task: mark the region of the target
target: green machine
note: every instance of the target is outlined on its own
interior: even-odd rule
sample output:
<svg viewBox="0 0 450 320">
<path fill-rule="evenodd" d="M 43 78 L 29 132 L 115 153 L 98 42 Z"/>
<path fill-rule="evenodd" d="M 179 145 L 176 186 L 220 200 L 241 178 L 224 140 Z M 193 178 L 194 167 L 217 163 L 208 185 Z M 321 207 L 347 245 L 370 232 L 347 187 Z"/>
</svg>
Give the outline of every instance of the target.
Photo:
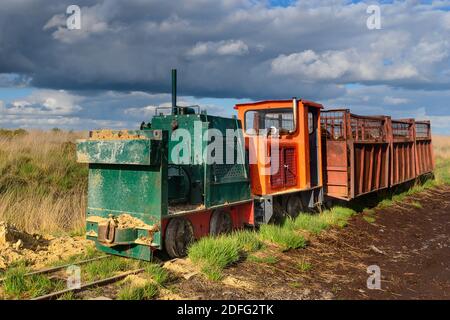
<svg viewBox="0 0 450 320">
<path fill-rule="evenodd" d="M 88 202 L 86 216 L 86 228 L 87 238 L 93 240 L 99 250 L 112 254 L 150 261 L 153 251 L 164 249 L 165 232 L 164 228 L 172 217 L 182 216 L 186 212 L 193 214 L 214 208 L 244 201 L 251 201 L 249 176 L 240 121 L 236 119 L 219 117 L 196 112 L 191 108 L 176 106 L 176 89 L 172 103 L 173 113 L 155 115 L 150 123 L 141 125 L 141 130 L 101 130 L 91 131 L 89 138 L 77 141 L 77 162 L 89 164 Z M 176 73 L 173 77 L 173 88 L 176 87 Z"/>
</svg>

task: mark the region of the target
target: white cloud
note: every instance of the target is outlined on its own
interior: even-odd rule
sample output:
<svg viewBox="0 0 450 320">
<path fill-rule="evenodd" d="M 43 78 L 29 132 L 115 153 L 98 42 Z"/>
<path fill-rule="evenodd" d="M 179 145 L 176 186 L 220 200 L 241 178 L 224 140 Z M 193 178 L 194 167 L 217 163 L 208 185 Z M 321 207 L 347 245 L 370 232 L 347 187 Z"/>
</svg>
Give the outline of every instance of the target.
<svg viewBox="0 0 450 320">
<path fill-rule="evenodd" d="M 407 63 L 399 62 L 392 65 L 385 65 L 382 57 L 375 53 L 361 53 L 354 49 L 347 49 L 349 50 L 337 51 L 330 50 L 319 54 L 312 50 L 308 50 L 301 52 L 288 55 L 283 54 L 272 60 L 271 65 L 272 70 L 275 74 L 284 75 L 295 75 L 308 81 L 327 80 L 339 80 L 338 82 L 347 82 L 393 80 L 410 79 L 418 76 L 418 72 L 415 67 Z"/>
<path fill-rule="evenodd" d="M 33 115 L 37 114 L 46 115 L 67 115 L 81 110 L 82 108 L 78 103 L 81 99 L 80 97 L 73 95 L 63 90 L 37 90 L 30 95 L 19 100 L 15 100 L 8 104 L 0 106 L 0 111 L 2 114 L 19 115 L 23 115 L 28 114 Z"/>
<path fill-rule="evenodd" d="M 244 55 L 249 53 L 249 49 L 246 43 L 241 40 L 226 40 L 228 41 L 210 42 L 199 42 L 187 52 L 188 55 L 193 56 L 199 56 L 209 54 L 213 54 L 225 56 L 228 55 L 234 55 L 239 56 Z"/>
<path fill-rule="evenodd" d="M 384 103 L 388 104 L 393 105 L 407 104 L 409 101 L 409 99 L 403 98 L 399 98 L 387 96 L 384 99 Z"/>
</svg>

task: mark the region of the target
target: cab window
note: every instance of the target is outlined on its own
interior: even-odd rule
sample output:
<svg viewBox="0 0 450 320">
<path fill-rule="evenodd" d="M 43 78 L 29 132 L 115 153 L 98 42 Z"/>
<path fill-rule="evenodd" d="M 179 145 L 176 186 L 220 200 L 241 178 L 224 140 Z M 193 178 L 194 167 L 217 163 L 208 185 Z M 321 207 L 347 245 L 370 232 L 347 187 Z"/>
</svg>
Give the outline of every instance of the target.
<svg viewBox="0 0 450 320">
<path fill-rule="evenodd" d="M 267 130 L 273 127 L 280 131 L 290 131 L 294 130 L 294 121 L 293 110 L 290 108 L 283 109 L 256 110 L 247 111 L 245 114 L 245 129 L 247 134 L 259 134 L 260 130 Z"/>
</svg>

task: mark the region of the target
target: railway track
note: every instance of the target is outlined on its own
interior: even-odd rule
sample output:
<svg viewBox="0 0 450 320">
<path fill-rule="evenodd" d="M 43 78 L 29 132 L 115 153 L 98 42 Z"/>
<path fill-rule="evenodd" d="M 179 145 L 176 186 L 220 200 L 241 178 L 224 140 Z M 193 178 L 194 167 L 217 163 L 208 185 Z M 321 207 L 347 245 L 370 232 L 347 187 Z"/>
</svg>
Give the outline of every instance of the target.
<svg viewBox="0 0 450 320">
<path fill-rule="evenodd" d="M 40 296 L 34 297 L 30 300 L 49 300 L 56 299 L 66 294 L 71 293 L 80 293 L 87 290 L 104 286 L 112 284 L 121 280 L 125 278 L 130 275 L 135 275 L 144 272 L 146 268 L 136 268 L 136 269 L 125 271 L 119 274 L 102 279 L 100 279 L 86 283 L 76 287 L 68 288 L 45 294 Z M 25 274 L 24 277 L 28 277 L 36 275 L 51 275 L 59 272 L 71 266 L 76 265 L 83 265 L 110 257 L 109 255 L 105 255 L 99 257 L 78 261 L 54 267 L 33 271 Z M 160 267 L 166 262 L 175 260 L 177 259 L 172 259 L 164 261 L 155 257 L 156 262 Z M 5 278 L 0 278 L 0 284 L 5 281 Z"/>
<path fill-rule="evenodd" d="M 69 266 L 76 265 L 80 265 L 107 258 L 108 256 L 104 255 L 106 256 L 102 256 L 84 260 L 79 261 L 54 267 L 33 271 L 25 274 L 24 276 L 27 277 L 35 275 L 39 275 L 52 273 L 68 268 Z M 1 283 L 7 278 L 0 278 L 0 283 Z"/>
<path fill-rule="evenodd" d="M 130 275 L 141 273 L 146 269 L 141 268 L 135 270 L 124 272 L 118 275 L 104 279 L 99 280 L 87 283 L 78 287 L 73 288 L 69 288 L 51 293 L 33 298 L 32 300 L 49 300 L 57 298 L 67 293 L 73 292 L 78 293 L 86 290 L 93 287 L 97 287 L 110 284 L 121 280 Z"/>
</svg>

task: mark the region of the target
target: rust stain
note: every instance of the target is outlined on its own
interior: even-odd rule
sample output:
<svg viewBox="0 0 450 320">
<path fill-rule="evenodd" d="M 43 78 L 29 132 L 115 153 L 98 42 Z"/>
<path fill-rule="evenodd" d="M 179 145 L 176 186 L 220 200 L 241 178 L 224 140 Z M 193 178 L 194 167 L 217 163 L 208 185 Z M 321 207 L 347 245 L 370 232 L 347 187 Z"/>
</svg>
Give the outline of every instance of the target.
<svg viewBox="0 0 450 320">
<path fill-rule="evenodd" d="M 120 131 L 112 130 L 95 130 L 91 132 L 90 140 L 125 140 L 142 139 L 146 139 L 146 136 L 145 136 L 138 134 L 131 134 L 126 130 L 118 130 Z"/>
<path fill-rule="evenodd" d="M 89 163 L 89 158 L 88 154 L 81 152 L 77 152 L 77 161 L 81 163 Z"/>
</svg>

